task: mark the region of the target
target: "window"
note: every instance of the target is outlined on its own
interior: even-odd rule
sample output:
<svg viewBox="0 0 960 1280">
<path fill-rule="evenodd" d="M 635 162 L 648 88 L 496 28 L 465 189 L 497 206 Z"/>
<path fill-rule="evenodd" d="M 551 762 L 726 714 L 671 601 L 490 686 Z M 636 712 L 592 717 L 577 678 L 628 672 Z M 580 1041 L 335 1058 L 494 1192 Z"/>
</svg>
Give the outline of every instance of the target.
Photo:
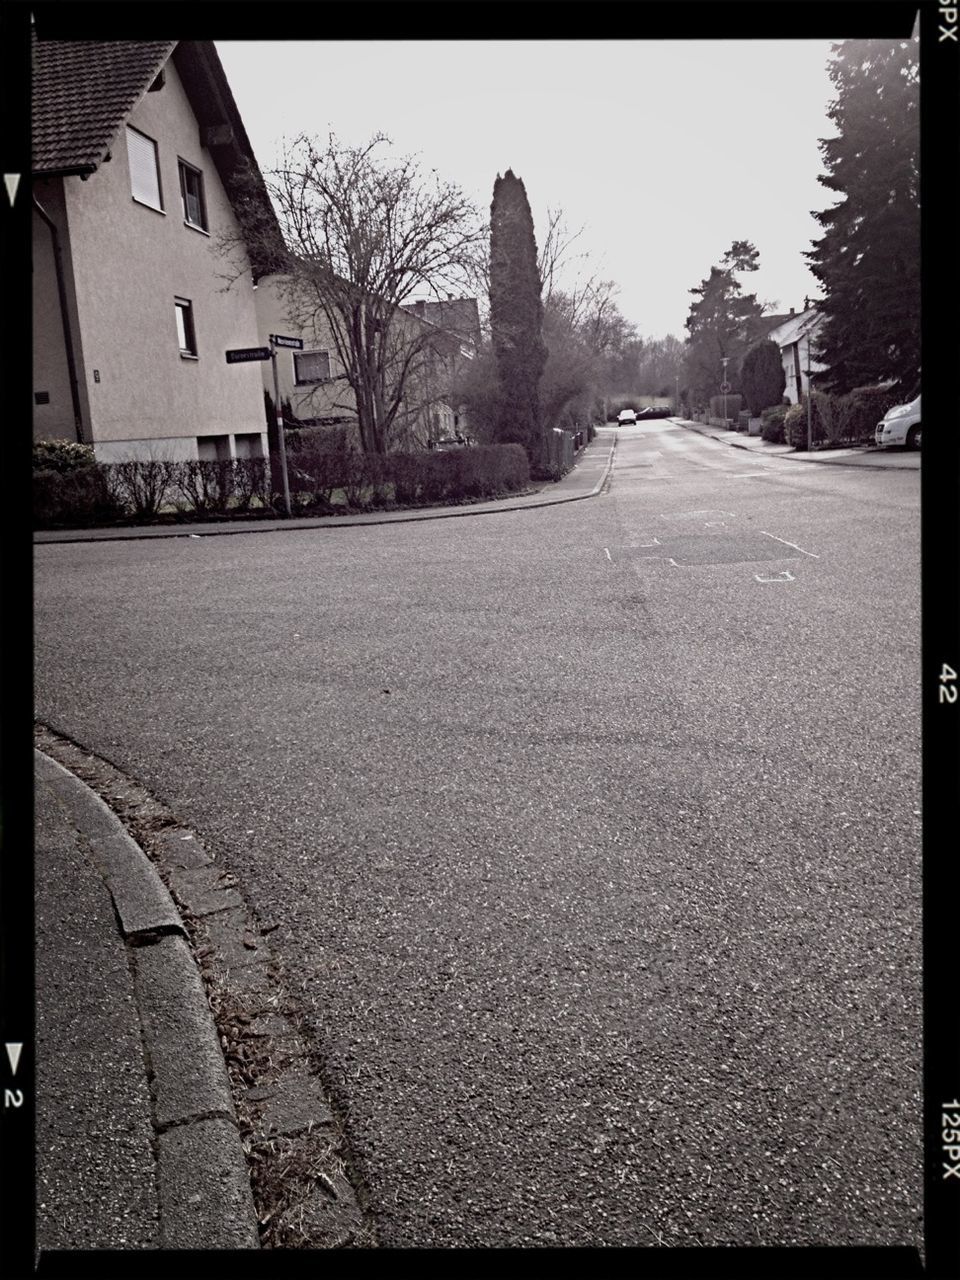
<svg viewBox="0 0 960 1280">
<path fill-rule="evenodd" d="M 323 382 L 330 379 L 330 368 L 329 353 L 325 351 L 294 353 L 295 380 L 298 385 Z"/>
<path fill-rule="evenodd" d="M 163 213 L 162 195 L 156 142 L 127 125 L 126 136 L 133 199 Z"/>
<path fill-rule="evenodd" d="M 180 356 L 197 358 L 197 351 L 192 304 L 189 300 L 175 298 L 175 307 Z"/>
<path fill-rule="evenodd" d="M 180 184 L 184 221 L 191 226 L 207 232 L 207 223 L 203 187 L 203 177 L 200 171 L 180 160 L 179 167 Z"/>
</svg>

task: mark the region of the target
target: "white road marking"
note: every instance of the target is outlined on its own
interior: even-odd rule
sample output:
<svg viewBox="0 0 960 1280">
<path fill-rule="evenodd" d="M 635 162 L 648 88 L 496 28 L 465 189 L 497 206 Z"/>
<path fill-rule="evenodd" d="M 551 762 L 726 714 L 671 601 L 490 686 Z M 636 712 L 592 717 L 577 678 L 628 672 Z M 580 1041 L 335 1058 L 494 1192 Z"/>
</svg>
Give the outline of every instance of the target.
<svg viewBox="0 0 960 1280">
<path fill-rule="evenodd" d="M 767 473 L 763 471 L 755 471 L 747 473 L 732 473 L 722 472 L 727 478 L 755 478 L 765 476 Z"/>
<path fill-rule="evenodd" d="M 633 544 L 638 548 L 648 548 L 662 545 L 658 539 L 654 538 L 653 542 L 649 543 L 641 544 Z"/>
<path fill-rule="evenodd" d="M 766 536 L 768 536 L 804 554 L 813 558 L 821 558 L 817 554 L 808 552 L 796 545 L 765 531 L 759 531 Z"/>
<path fill-rule="evenodd" d="M 610 552 L 608 548 L 604 548 L 604 551 L 606 555 L 608 560 L 612 561 L 612 556 L 611 558 Z"/>
<path fill-rule="evenodd" d="M 774 577 L 762 577 L 759 575 L 754 575 L 756 580 L 761 583 L 785 582 L 790 581 L 795 581 L 792 574 L 788 570 L 784 570 L 782 573 Z"/>
</svg>

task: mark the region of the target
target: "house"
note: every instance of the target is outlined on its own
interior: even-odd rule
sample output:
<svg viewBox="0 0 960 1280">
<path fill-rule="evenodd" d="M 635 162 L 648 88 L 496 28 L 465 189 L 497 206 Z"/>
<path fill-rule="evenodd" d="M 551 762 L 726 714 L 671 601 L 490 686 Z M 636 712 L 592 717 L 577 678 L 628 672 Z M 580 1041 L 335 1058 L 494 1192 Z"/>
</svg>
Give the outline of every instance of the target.
<svg viewBox="0 0 960 1280">
<path fill-rule="evenodd" d="M 395 421 L 392 442 L 398 448 L 419 449 L 466 432 L 462 407 L 448 402 L 447 390 L 463 361 L 474 358 L 479 337 L 479 319 L 476 298 L 398 308 L 394 314 L 386 346 L 388 361 L 399 367 L 413 350 L 402 408 Z M 268 344 L 272 334 L 302 340 L 302 349 L 280 347 L 277 351 L 277 383 L 281 404 L 288 404 L 293 418 L 306 425 L 346 425 L 356 443 L 357 403 L 329 323 L 321 311 L 315 311 L 308 322 L 294 317 L 298 307 L 288 300 L 288 281 L 284 275 L 271 274 L 259 280 L 255 294 L 260 343 Z M 263 388 L 274 397 L 273 372 L 269 365 L 262 366 Z"/>
<path fill-rule="evenodd" d="M 797 404 L 808 389 L 808 368 L 815 374 L 826 367 L 815 360 L 811 361 L 811 344 L 815 342 L 823 320 L 822 314 L 806 300 L 803 312 L 797 313 L 792 309 L 789 315 L 768 333 L 768 338 L 777 343 L 780 350 L 786 383 L 785 396 L 792 404 Z"/>
<path fill-rule="evenodd" d="M 227 365 L 225 351 L 258 345 L 254 285 L 264 267 L 247 254 L 237 216 L 241 168 L 250 165 L 253 198 L 269 227 L 277 225 L 244 128 L 212 41 L 46 41 L 33 35 L 34 437 L 87 441 L 101 462 L 155 457 L 177 459 L 265 456 L 267 443 L 260 370 L 252 363 Z M 225 239 L 235 242 L 229 261 L 221 249 Z M 226 275 L 237 276 L 225 291 Z"/>
</svg>

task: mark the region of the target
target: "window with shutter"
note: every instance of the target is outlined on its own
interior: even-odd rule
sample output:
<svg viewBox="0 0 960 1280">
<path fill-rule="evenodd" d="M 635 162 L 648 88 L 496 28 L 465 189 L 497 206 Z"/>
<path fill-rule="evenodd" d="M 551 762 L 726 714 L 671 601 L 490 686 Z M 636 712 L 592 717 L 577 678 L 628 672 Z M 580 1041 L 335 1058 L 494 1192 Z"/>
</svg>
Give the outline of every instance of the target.
<svg viewBox="0 0 960 1280">
<path fill-rule="evenodd" d="M 156 142 L 127 125 L 126 135 L 129 165 L 131 178 L 132 196 L 137 201 L 162 212 L 163 208 L 157 149 Z"/>
<path fill-rule="evenodd" d="M 294 353 L 295 378 L 297 385 L 322 382 L 330 379 L 330 370 L 329 353 L 325 351 Z"/>
<path fill-rule="evenodd" d="M 179 165 L 180 182 L 184 220 L 192 226 L 207 231 L 207 224 L 203 188 L 203 179 L 200 171 L 180 160 Z"/>
</svg>

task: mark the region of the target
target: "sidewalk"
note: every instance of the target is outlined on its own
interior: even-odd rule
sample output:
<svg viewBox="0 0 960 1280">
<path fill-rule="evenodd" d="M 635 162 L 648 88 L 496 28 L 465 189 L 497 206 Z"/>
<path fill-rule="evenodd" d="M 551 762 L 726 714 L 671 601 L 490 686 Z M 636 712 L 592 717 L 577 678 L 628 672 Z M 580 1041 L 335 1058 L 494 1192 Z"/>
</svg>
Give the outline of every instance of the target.
<svg viewBox="0 0 960 1280">
<path fill-rule="evenodd" d="M 36 986 L 37 1017 L 36 1250 L 259 1249 L 259 1238 L 249 1179 L 220 1044 L 180 916 L 153 865 L 100 798 L 73 774 L 38 750 L 35 754 Z"/>
<path fill-rule="evenodd" d="M 172 525 L 34 531 L 34 544 L 137 539 L 200 537 L 334 527 L 349 527 L 484 515 L 549 506 L 596 496 L 607 479 L 617 442 L 598 436 L 582 450 L 571 471 L 556 482 L 547 482 L 535 491 L 502 499 L 454 506 L 424 507 L 341 516 L 274 518 L 217 522 L 182 522 Z"/>
<path fill-rule="evenodd" d="M 920 470 L 920 452 L 880 449 L 872 445 L 836 449 L 796 452 L 791 445 L 771 443 L 759 438 L 675 417 L 667 420 L 678 425 L 719 441 L 732 447 L 767 456 L 787 457 L 790 461 L 845 466 L 854 466 L 890 470 Z"/>
</svg>

